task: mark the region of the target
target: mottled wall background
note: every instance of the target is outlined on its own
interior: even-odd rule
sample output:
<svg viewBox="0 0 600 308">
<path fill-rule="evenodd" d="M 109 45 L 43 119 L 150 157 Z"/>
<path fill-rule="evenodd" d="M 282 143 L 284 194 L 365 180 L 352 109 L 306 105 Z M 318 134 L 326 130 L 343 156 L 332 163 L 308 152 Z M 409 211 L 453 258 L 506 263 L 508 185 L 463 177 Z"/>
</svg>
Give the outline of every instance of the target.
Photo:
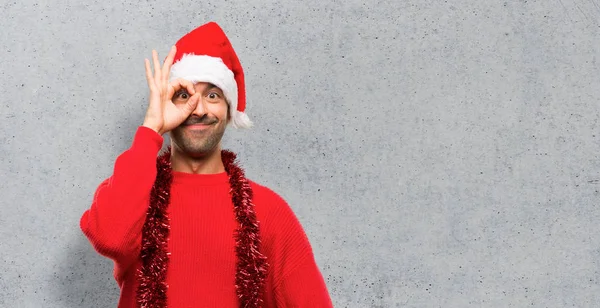
<svg viewBox="0 0 600 308">
<path fill-rule="evenodd" d="M 1 1 L 0 38 L 0 169 L 2 176 L 0 192 L 0 307 L 115 307 L 119 291 L 112 277 L 112 262 L 96 254 L 78 228 L 80 215 L 90 206 L 96 185 L 111 174 L 114 159 L 128 147 L 145 114 L 147 90 L 142 63 L 154 47 L 163 58 L 171 45 L 184 34 L 207 21 L 218 21 L 228 34 L 247 72 L 249 114 L 257 126 L 251 131 L 228 131 L 225 146 L 238 152 L 248 176 L 276 190 L 291 204 L 307 231 L 336 307 L 598 307 L 600 303 L 600 101 L 600 0 L 497 1 L 215 1 L 24 1 Z"/>
</svg>

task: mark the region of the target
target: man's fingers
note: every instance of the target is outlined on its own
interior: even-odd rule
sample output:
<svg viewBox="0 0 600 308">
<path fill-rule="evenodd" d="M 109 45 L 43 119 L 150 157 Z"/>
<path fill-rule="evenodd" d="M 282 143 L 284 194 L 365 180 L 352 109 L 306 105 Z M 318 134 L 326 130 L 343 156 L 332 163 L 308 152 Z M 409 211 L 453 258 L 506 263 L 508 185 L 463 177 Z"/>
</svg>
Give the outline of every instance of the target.
<svg viewBox="0 0 600 308">
<path fill-rule="evenodd" d="M 181 79 L 181 84 L 185 87 L 189 94 L 190 95 L 194 95 L 196 92 L 193 83 L 187 80 Z"/>
<path fill-rule="evenodd" d="M 155 72 L 154 77 L 156 83 L 159 84 L 161 83 L 161 73 L 160 64 L 158 59 L 158 55 L 155 49 L 152 51 L 153 55 L 153 59 Z"/>
<path fill-rule="evenodd" d="M 176 54 L 176 46 L 172 46 L 172 47 L 163 65 L 162 72 L 162 77 L 164 82 L 168 82 L 168 78 L 170 71 L 171 66 L 173 62 L 174 58 Z"/>
<path fill-rule="evenodd" d="M 150 63 L 148 59 L 145 59 L 145 68 L 146 76 L 149 88 L 152 90 L 154 89 L 155 85 L 154 80 L 152 75 L 152 71 L 150 65 Z"/>
<path fill-rule="evenodd" d="M 175 90 L 176 91 L 182 88 L 185 88 L 189 94 L 190 95 L 194 95 L 195 91 L 193 83 L 187 80 L 180 78 L 179 78 L 170 82 L 170 84 Z"/>
<path fill-rule="evenodd" d="M 189 116 L 194 110 L 197 106 L 200 100 L 200 93 L 192 95 L 190 98 L 183 107 L 183 111 L 185 112 L 186 116 Z"/>
<path fill-rule="evenodd" d="M 166 97 L 169 101 L 170 100 L 173 98 L 175 91 L 179 90 L 179 88 L 175 88 L 172 84 L 168 84 L 167 86 L 167 90 Z"/>
<path fill-rule="evenodd" d="M 169 83 L 170 87 L 174 88 L 174 91 L 177 91 L 183 87 L 183 86 L 180 79 L 179 78 L 174 80 Z"/>
</svg>

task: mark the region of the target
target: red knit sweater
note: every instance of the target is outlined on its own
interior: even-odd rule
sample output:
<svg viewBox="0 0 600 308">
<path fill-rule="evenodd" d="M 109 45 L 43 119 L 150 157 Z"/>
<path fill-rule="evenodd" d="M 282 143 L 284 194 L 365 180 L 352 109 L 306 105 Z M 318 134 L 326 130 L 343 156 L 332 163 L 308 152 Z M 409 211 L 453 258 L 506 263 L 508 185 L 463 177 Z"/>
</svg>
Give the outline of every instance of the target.
<svg viewBox="0 0 600 308">
<path fill-rule="evenodd" d="M 234 233 L 236 225 L 227 174 L 193 174 L 174 171 L 169 210 L 171 225 L 168 250 L 171 254 L 167 277 L 168 288 L 168 307 L 178 308 L 189 307 L 238 307 L 235 286 L 236 263 Z M 141 232 L 148 206 L 150 192 L 156 176 L 156 158 L 162 146 L 163 137 L 148 128 L 140 126 L 136 133 L 131 147 L 117 158 L 112 176 L 101 183 L 95 193 L 91 207 L 85 211 L 80 221 L 80 227 L 98 253 L 114 260 L 114 276 L 121 290 L 118 308 L 135 308 L 136 271 L 140 264 L 139 257 L 141 242 Z M 294 213 L 285 201 L 273 191 L 250 180 L 254 196 L 255 211 L 260 224 L 262 248 L 270 266 L 265 285 L 264 307 L 333 307 L 323 278 L 316 263 L 308 238 Z"/>
</svg>

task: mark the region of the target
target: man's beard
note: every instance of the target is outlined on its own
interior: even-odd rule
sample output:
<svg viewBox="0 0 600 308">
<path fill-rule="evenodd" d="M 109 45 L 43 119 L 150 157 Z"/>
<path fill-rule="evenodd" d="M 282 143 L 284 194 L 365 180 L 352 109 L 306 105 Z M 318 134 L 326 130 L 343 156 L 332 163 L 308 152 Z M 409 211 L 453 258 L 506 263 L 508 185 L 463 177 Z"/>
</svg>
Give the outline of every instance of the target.
<svg viewBox="0 0 600 308">
<path fill-rule="evenodd" d="M 215 150 L 219 144 L 225 131 L 225 125 L 216 118 L 210 118 L 205 115 L 203 117 L 191 116 L 180 125 L 171 131 L 171 139 L 176 147 L 189 156 L 198 158 L 206 156 Z M 199 123 L 210 125 L 209 127 L 204 130 L 196 132 L 192 130 L 186 130 L 186 125 L 201 124 Z"/>
</svg>

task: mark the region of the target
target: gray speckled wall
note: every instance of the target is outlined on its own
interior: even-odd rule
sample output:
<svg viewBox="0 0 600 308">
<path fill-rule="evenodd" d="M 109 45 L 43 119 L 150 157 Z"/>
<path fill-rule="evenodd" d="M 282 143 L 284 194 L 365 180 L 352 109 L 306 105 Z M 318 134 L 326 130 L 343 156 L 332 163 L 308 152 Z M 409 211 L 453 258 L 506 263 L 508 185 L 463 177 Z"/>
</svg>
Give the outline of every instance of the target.
<svg viewBox="0 0 600 308">
<path fill-rule="evenodd" d="M 228 131 L 225 146 L 238 152 L 248 176 L 278 191 L 291 204 L 307 231 L 336 307 L 598 307 L 600 303 L 600 63 L 600 4 L 597 0 L 499 1 L 303 1 L 175 1 L 171 2 L 35 1 L 2 1 L 0 25 L 0 169 L 3 181 L 0 190 L 0 307 L 115 307 L 119 291 L 112 277 L 112 262 L 96 254 L 78 228 L 79 219 L 101 180 L 111 174 L 114 159 L 129 146 L 136 128 L 143 121 L 147 92 L 142 61 L 155 47 L 162 57 L 177 38 L 201 24 L 214 19 L 225 28 L 245 67 L 248 86 L 248 113 L 257 125 L 252 131 Z"/>
</svg>

